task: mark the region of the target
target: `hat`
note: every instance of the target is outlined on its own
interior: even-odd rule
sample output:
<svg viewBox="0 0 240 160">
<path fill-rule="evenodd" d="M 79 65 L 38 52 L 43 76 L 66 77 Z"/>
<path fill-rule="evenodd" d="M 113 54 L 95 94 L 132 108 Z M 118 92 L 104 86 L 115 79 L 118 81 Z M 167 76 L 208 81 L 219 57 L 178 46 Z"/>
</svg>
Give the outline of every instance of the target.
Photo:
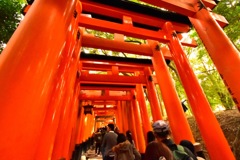
<svg viewBox="0 0 240 160">
<path fill-rule="evenodd" d="M 155 122 L 152 124 L 153 131 L 157 133 L 161 133 L 164 132 L 169 131 L 169 126 L 166 122 L 162 120 L 159 120 Z"/>
</svg>

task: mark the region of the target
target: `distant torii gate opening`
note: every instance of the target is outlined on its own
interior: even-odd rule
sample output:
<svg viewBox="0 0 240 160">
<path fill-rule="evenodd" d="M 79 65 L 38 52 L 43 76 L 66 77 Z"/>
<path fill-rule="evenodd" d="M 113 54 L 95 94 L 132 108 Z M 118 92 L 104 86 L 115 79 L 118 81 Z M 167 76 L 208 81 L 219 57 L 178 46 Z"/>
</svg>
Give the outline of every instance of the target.
<svg viewBox="0 0 240 160">
<path fill-rule="evenodd" d="M 1 113 L 0 124 L 1 128 L 0 137 L 0 159 L 42 160 L 49 159 L 57 160 L 61 158 L 70 159 L 79 159 L 82 148 L 97 127 L 101 127 L 101 122 L 112 120 L 119 128 L 122 133 L 129 129 L 133 132 L 137 148 L 143 154 L 145 150 L 147 131 L 151 130 L 151 123 L 147 111 L 145 93 L 147 93 L 153 120 L 163 119 L 165 110 L 172 130 L 174 141 L 178 144 L 183 138 L 195 142 L 167 67 L 167 62 L 172 61 L 174 62 L 209 155 L 210 159 L 217 160 L 221 159 L 234 160 L 234 156 L 212 111 L 210 106 L 181 46 L 197 47 L 196 41 L 184 38 L 181 33 L 188 33 L 191 27 L 194 27 L 205 46 L 217 69 L 230 91 L 237 106 L 239 108 L 240 96 L 239 84 L 240 80 L 240 60 L 239 53 L 221 28 L 227 25 L 225 18 L 210 11 L 217 5 L 214 0 L 183 0 L 179 1 L 173 0 L 142 0 L 142 1 L 164 9 L 155 8 L 129 1 L 115 0 L 37 0 L 25 8 L 26 16 L 15 32 L 0 56 L 0 95 Z M 150 57 L 150 59 L 140 59 L 103 56 L 81 52 L 81 47 L 87 47 L 128 53 Z M 86 29 L 108 32 L 114 35 L 114 39 L 105 39 L 86 33 Z M 146 40 L 147 44 L 138 44 L 124 41 L 125 36 Z M 93 113 L 84 115 L 83 106 L 88 104 L 94 106 Z M 155 85 L 159 85 L 165 108 L 160 104 Z"/>
</svg>

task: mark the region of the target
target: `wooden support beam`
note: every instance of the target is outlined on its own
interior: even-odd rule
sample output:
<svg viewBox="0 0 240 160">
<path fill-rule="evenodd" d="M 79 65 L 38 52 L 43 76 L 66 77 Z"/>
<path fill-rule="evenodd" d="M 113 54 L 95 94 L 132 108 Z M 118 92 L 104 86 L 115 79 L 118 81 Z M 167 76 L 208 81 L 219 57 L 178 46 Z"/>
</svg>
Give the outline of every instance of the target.
<svg viewBox="0 0 240 160">
<path fill-rule="evenodd" d="M 173 0 L 140 0 L 142 1 L 159 7 L 164 8 L 170 11 L 171 11 L 188 16 L 193 16 L 196 12 L 194 8 L 189 1 L 194 1 L 192 0 L 183 0 L 179 1 Z M 193 0 L 195 1 L 197 0 Z"/>
<path fill-rule="evenodd" d="M 81 86 L 80 86 L 82 90 L 102 90 L 106 89 L 118 91 L 125 91 L 134 89 L 136 86 L 135 84 L 125 85 L 115 84 L 111 85 L 107 84 L 108 85 L 104 84 L 101 84 L 89 83 L 87 84 L 81 84 Z"/>
<path fill-rule="evenodd" d="M 118 100 L 122 101 L 131 100 L 132 98 L 132 96 L 128 95 L 114 96 L 104 96 L 106 95 L 100 96 L 93 96 L 81 95 L 80 93 L 79 98 L 81 100 Z"/>
<path fill-rule="evenodd" d="M 92 105 L 117 105 L 117 101 L 112 101 L 108 100 L 110 101 L 94 101 L 93 100 Z"/>
<path fill-rule="evenodd" d="M 124 35 L 142 39 L 149 39 L 156 40 L 162 43 L 166 43 L 169 41 L 166 36 L 165 33 L 160 30 L 158 31 L 154 31 L 146 29 L 135 27 L 134 27 L 131 25 L 126 24 L 122 24 L 111 22 L 88 17 L 83 15 L 79 16 L 79 26 L 84 27 L 91 29 L 97 30 L 105 32 L 116 33 L 124 34 Z M 196 43 L 180 42 L 185 46 L 192 46 L 192 47 L 196 46 Z M 100 43 L 94 45 L 97 45 L 99 47 L 105 44 L 102 42 Z M 122 47 L 121 50 L 117 50 L 125 52 L 124 51 L 125 48 Z M 84 37 L 83 40 L 83 46 L 85 45 L 84 42 Z M 123 44 L 125 43 L 123 42 L 122 42 Z M 148 49 L 147 49 L 148 51 L 150 50 Z"/>
<path fill-rule="evenodd" d="M 107 75 L 93 74 L 89 74 L 87 75 L 81 75 L 79 79 L 80 79 L 80 83 L 94 82 L 95 83 L 108 83 L 125 84 L 145 84 L 146 82 L 146 81 L 145 77 L 141 75 L 137 76 L 125 76 L 111 75 Z"/>
<path fill-rule="evenodd" d="M 115 65 L 123 67 L 136 68 L 144 67 L 148 67 L 152 66 L 152 63 L 150 58 L 146 59 L 148 58 L 142 59 L 144 58 L 132 58 L 126 57 L 112 56 L 108 56 L 96 54 L 87 54 L 83 52 L 81 52 L 81 56 L 80 57 L 81 63 L 91 63 L 95 62 L 95 64 L 99 64 L 110 65 L 114 66 Z M 171 52 L 164 54 L 167 55 Z"/>
<path fill-rule="evenodd" d="M 103 119 L 110 118 L 114 118 L 114 115 L 110 114 L 107 115 L 95 116 L 96 119 L 98 119 L 105 118 Z"/>
<path fill-rule="evenodd" d="M 88 34 L 84 34 L 82 38 L 83 38 L 82 42 L 82 46 L 85 47 L 97 48 L 102 49 L 116 51 L 120 52 L 133 53 L 140 55 L 151 56 L 152 54 L 150 49 L 148 45 L 144 44 L 140 45 L 127 42 L 118 41 L 116 40 L 112 40 L 100 38 L 95 37 L 92 35 Z"/>
<path fill-rule="evenodd" d="M 177 13 L 185 15 L 189 17 L 192 17 L 197 13 L 195 12 L 199 11 L 192 6 L 196 6 L 197 3 L 199 3 L 198 6 L 201 6 L 198 0 L 183 0 L 179 1 L 173 0 L 140 0 L 142 1 L 156 6 L 164 8 L 168 10 L 173 11 Z M 218 14 L 214 13 L 212 13 L 213 18 L 214 18 L 221 27 L 224 27 L 229 24 L 228 23 L 226 19 L 222 16 Z M 212 9 L 217 5 L 214 0 L 202 0 L 204 6 L 208 8 Z"/>
<path fill-rule="evenodd" d="M 105 122 L 105 120 L 95 120 L 95 122 Z M 98 114 L 97 112 L 96 114 Z"/>
<path fill-rule="evenodd" d="M 163 43 L 169 42 L 168 41 L 168 39 L 166 37 L 165 33 L 161 31 L 153 31 L 141 28 L 135 27 L 134 27 L 131 25 L 121 24 L 107 21 L 93 18 L 86 17 L 88 16 L 81 15 L 79 18 L 79 26 L 84 27 L 91 29 L 97 30 L 105 32 L 116 33 L 124 34 L 124 35 L 138 38 L 145 39 L 152 39 L 157 40 Z"/>
<path fill-rule="evenodd" d="M 225 17 L 221 15 L 217 14 L 213 12 L 210 12 L 211 16 L 216 20 L 219 25 L 223 28 L 229 24 Z"/>
<path fill-rule="evenodd" d="M 114 115 L 116 113 L 109 111 L 99 111 L 101 112 L 97 112 L 96 111 L 95 116 L 103 116 L 109 114 L 113 114 Z M 103 121 L 106 122 L 106 121 L 107 120 Z"/>
<path fill-rule="evenodd" d="M 179 1 L 173 0 L 140 0 L 142 1 L 159 7 L 167 9 L 167 10 L 175 12 L 183 15 L 190 16 L 190 17 L 196 14 L 196 9 L 194 8 L 195 4 L 200 2 L 196 0 L 183 0 Z M 211 9 L 212 9 L 217 5 L 214 0 L 202 0 L 203 4 L 207 7 Z"/>
<path fill-rule="evenodd" d="M 96 111 L 113 111 L 117 109 L 116 107 L 108 108 L 98 108 L 94 107 L 93 110 Z"/>
<path fill-rule="evenodd" d="M 116 18 L 120 20 L 122 20 L 123 15 L 124 16 L 128 16 L 131 17 L 134 23 L 138 23 L 146 25 L 155 27 L 160 29 L 164 24 L 167 20 L 151 16 L 147 15 L 143 13 L 142 14 L 138 13 L 128 10 L 110 6 L 108 5 L 100 4 L 92 1 L 88 1 L 84 0 L 86 1 L 80 1 L 82 2 L 83 12 L 96 13 L 94 14 L 104 15 Z M 175 22 L 172 22 L 175 31 L 176 30 L 178 32 L 188 32 L 190 29 L 189 25 Z"/>
<path fill-rule="evenodd" d="M 150 48 L 147 44 L 143 44 L 139 45 L 140 44 L 135 44 L 127 42 L 123 42 L 115 40 L 112 40 L 95 37 L 92 35 L 88 34 L 84 34 L 82 38 L 82 46 L 85 47 L 97 48 L 102 49 L 116 51 L 129 53 L 133 53 L 138 55 L 151 56 L 152 56 L 152 53 Z M 172 58 L 171 54 L 166 54 L 165 53 L 164 58 L 168 59 L 172 59 Z"/>
<path fill-rule="evenodd" d="M 202 0 L 202 1 L 206 7 L 210 8 L 211 9 L 215 8 L 217 4 L 216 3 L 214 0 Z"/>
<path fill-rule="evenodd" d="M 86 64 L 83 60 L 82 67 L 83 70 L 88 70 L 103 71 L 110 71 L 112 70 L 112 66 L 116 66 L 115 65 L 110 63 L 111 64 L 100 64 L 89 62 L 91 63 L 87 62 Z M 118 66 L 119 68 L 119 72 L 129 72 L 142 71 L 144 70 L 144 67 L 142 66 L 136 66 L 132 67 L 126 66 Z M 153 65 L 149 65 L 150 68 Z"/>
</svg>

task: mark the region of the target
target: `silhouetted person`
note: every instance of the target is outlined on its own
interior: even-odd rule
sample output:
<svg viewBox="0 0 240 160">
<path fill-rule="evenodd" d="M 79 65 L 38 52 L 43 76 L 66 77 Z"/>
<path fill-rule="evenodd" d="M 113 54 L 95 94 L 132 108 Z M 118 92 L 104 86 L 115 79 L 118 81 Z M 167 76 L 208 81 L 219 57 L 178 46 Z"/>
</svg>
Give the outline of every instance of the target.
<svg viewBox="0 0 240 160">
<path fill-rule="evenodd" d="M 204 157 L 197 156 L 197 152 L 196 154 L 194 146 L 192 142 L 188 140 L 182 140 L 180 141 L 180 145 L 181 145 L 189 149 L 190 151 L 196 155 L 198 160 L 204 160 Z"/>
<path fill-rule="evenodd" d="M 134 148 L 135 146 L 135 145 L 134 141 L 132 137 L 132 134 L 130 130 L 126 131 L 126 137 L 129 142 L 133 145 Z"/>
<path fill-rule="evenodd" d="M 107 126 L 101 128 L 102 137 L 104 137 L 104 136 L 107 132 Z M 104 157 L 104 149 L 101 144 L 101 149 L 102 157 Z"/>
<path fill-rule="evenodd" d="M 114 160 L 114 152 L 112 151 L 112 147 L 116 145 L 117 143 L 117 136 L 118 136 L 114 131 L 114 124 L 108 124 L 107 127 L 107 133 L 104 135 L 102 144 L 103 154 L 104 155 L 103 160 Z"/>
<path fill-rule="evenodd" d="M 102 134 L 100 129 L 98 129 L 96 133 L 94 135 L 94 139 L 96 143 L 95 153 L 98 154 L 100 154 L 100 150 L 102 142 L 103 139 Z"/>
<path fill-rule="evenodd" d="M 114 130 L 115 133 L 118 134 L 120 133 L 120 131 L 118 127 L 116 126 Z"/>
<path fill-rule="evenodd" d="M 155 137 L 153 131 L 148 131 L 147 134 L 147 144 L 153 141 L 155 141 Z"/>
<path fill-rule="evenodd" d="M 186 100 L 182 102 L 181 103 L 182 107 L 184 112 L 186 112 L 188 109 L 186 105 L 184 103 Z"/>
</svg>

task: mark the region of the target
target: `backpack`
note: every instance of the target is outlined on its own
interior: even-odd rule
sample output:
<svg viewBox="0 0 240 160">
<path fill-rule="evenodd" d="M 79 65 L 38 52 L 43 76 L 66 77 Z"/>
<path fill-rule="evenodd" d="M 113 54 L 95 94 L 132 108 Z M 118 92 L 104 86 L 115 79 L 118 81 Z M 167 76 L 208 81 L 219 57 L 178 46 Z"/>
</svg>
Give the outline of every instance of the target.
<svg viewBox="0 0 240 160">
<path fill-rule="evenodd" d="M 173 156 L 175 160 L 193 160 L 193 158 L 189 156 L 187 152 L 185 152 L 184 147 L 180 145 L 176 145 L 176 149 L 172 150 Z"/>
</svg>

